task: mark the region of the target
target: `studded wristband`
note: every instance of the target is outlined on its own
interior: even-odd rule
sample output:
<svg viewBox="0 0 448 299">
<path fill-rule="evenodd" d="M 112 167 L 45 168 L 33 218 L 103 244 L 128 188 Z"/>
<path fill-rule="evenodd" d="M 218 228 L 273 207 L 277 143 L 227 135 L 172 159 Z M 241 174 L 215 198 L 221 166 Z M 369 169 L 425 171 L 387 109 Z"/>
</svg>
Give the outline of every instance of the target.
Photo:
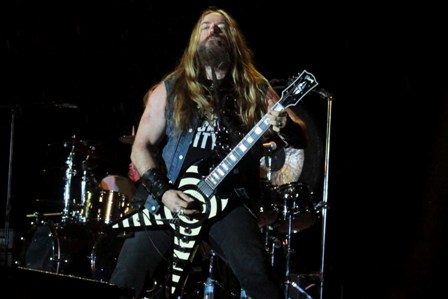
<svg viewBox="0 0 448 299">
<path fill-rule="evenodd" d="M 161 173 L 159 169 L 155 168 L 151 168 L 144 173 L 141 178 L 141 182 L 147 191 L 156 199 L 159 204 L 161 204 L 163 195 L 166 191 L 170 189 L 174 189 L 174 185 L 170 183 L 167 177 Z"/>
</svg>

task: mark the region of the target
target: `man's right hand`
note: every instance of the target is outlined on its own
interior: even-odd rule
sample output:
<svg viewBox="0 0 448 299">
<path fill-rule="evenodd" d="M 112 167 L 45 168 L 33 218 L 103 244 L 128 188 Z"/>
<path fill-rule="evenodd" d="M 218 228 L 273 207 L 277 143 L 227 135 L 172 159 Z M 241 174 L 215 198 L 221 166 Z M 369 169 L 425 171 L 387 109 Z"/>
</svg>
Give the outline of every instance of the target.
<svg viewBox="0 0 448 299">
<path fill-rule="evenodd" d="M 195 204 L 195 200 L 182 191 L 174 189 L 170 189 L 165 192 L 162 197 L 162 201 L 165 206 L 174 213 L 179 213 L 184 215 L 191 216 L 200 213 Z"/>
</svg>

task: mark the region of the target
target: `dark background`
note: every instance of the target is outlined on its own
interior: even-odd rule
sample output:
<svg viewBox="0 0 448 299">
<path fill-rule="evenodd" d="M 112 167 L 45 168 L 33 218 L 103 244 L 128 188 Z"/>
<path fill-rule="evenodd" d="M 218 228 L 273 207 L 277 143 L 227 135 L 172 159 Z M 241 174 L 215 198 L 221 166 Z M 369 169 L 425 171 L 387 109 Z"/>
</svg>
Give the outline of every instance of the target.
<svg viewBox="0 0 448 299">
<path fill-rule="evenodd" d="M 320 86 L 333 94 L 329 167 L 328 210 L 326 237 L 324 285 L 326 298 L 427 298 L 441 290 L 446 280 L 447 184 L 447 133 L 448 128 L 446 23 L 441 9 L 428 2 L 393 6 L 378 2 L 359 5 L 340 3 L 277 1 L 264 4 L 239 1 L 184 1 L 180 2 L 139 0 L 83 1 L 8 1 L 1 3 L 1 46 L 0 159 L 1 221 L 5 221 L 7 198 L 12 115 L 14 115 L 14 128 L 9 225 L 20 232 L 28 229 L 29 221 L 25 215 L 34 211 L 34 200 L 54 196 L 55 190 L 43 183 L 50 170 L 57 174 L 64 166 L 67 150 L 62 144 L 73 137 L 98 144 L 97 175 L 101 178 L 110 173 L 126 175 L 131 146 L 118 141 L 119 136 L 131 134 L 132 126 L 137 127 L 145 92 L 176 64 L 186 46 L 192 27 L 204 8 L 214 4 L 226 9 L 237 19 L 255 56 L 258 67 L 268 79 L 286 79 L 305 69 L 314 74 Z M 319 271 L 320 242 L 320 230 L 313 228 L 294 237 L 299 256 L 297 262 L 314 259 L 314 271 Z M 327 123 L 326 99 L 309 97 L 309 101 L 321 101 L 313 111 L 310 123 L 322 129 Z M 320 130 L 314 141 L 322 151 L 326 135 Z M 323 187 L 323 178 L 320 173 L 314 180 L 318 181 L 317 188 Z M 77 109 L 57 107 L 63 103 L 74 104 Z M 305 97 L 298 108 L 310 105 Z"/>
</svg>

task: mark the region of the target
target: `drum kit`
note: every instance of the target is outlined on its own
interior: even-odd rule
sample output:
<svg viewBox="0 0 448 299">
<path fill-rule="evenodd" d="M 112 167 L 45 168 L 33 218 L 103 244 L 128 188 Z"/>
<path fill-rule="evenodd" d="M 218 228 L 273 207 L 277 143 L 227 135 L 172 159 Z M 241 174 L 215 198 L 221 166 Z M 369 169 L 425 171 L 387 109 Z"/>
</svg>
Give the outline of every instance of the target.
<svg viewBox="0 0 448 299">
<path fill-rule="evenodd" d="M 107 174 L 100 181 L 94 171 L 98 166 L 98 162 L 106 159 L 102 152 L 102 143 L 89 140 L 79 140 L 74 137 L 70 140 L 60 143 L 49 144 L 49 148 L 66 151 L 62 167 L 58 167 L 58 174 L 62 174 L 58 182 L 53 184 L 59 194 L 56 199 L 48 200 L 36 200 L 37 211 L 26 216 L 31 219 L 31 227 L 23 238 L 22 251 L 18 264 L 23 267 L 33 269 L 103 281 L 108 280 L 113 268 L 110 261 L 117 259 L 123 237 L 111 236 L 110 224 L 131 212 L 131 205 L 136 189 L 135 185 L 129 178 L 114 174 Z"/>
</svg>

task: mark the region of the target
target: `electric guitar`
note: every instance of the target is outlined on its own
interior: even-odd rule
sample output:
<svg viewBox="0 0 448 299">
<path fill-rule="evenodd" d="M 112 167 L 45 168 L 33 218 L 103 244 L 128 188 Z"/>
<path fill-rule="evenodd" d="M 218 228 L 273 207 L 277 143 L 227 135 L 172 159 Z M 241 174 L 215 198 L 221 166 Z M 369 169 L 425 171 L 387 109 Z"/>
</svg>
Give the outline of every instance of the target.
<svg viewBox="0 0 448 299">
<path fill-rule="evenodd" d="M 202 224 L 207 220 L 217 215 L 226 208 L 229 198 L 223 198 L 217 195 L 217 188 L 224 179 L 267 130 L 270 126 L 268 113 L 266 114 L 206 177 L 199 173 L 198 165 L 194 164 L 190 166 L 180 179 L 177 188 L 196 200 L 200 205 L 201 215 L 194 218 L 172 212 L 166 207 L 161 208 L 157 214 L 153 214 L 145 208 L 140 211 L 136 211 L 129 214 L 112 224 L 112 229 L 123 229 L 144 226 L 156 226 L 169 225 L 174 231 L 174 248 L 172 262 L 171 292 L 173 296 L 179 293 L 186 275 L 183 271 L 191 262 L 199 245 L 199 240 Z M 307 71 L 303 71 L 282 91 L 280 99 L 271 109 L 277 111 L 282 111 L 288 107 L 297 105 L 300 100 L 319 84 L 313 75 Z"/>
</svg>

